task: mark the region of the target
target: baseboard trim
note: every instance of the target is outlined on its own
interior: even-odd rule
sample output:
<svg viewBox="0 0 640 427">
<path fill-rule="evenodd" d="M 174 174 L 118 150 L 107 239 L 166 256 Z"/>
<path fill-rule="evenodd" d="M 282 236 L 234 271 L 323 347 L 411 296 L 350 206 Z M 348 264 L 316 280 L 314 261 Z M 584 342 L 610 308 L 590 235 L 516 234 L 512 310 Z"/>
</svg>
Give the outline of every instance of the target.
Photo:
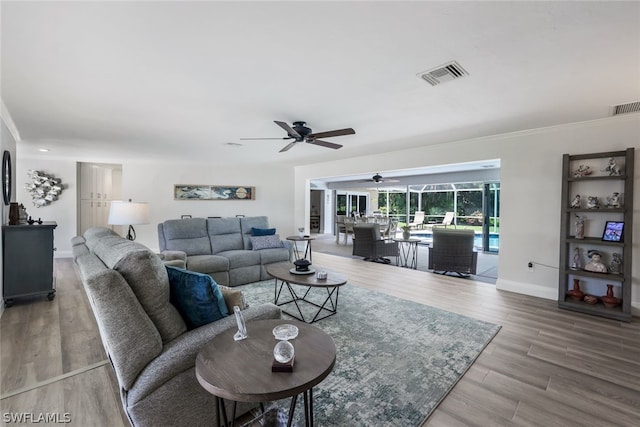
<svg viewBox="0 0 640 427">
<path fill-rule="evenodd" d="M 557 300 L 557 289 L 530 283 L 512 281 L 501 279 L 496 280 L 496 288 L 499 290 L 508 291 L 531 296 L 553 300 Z"/>
</svg>

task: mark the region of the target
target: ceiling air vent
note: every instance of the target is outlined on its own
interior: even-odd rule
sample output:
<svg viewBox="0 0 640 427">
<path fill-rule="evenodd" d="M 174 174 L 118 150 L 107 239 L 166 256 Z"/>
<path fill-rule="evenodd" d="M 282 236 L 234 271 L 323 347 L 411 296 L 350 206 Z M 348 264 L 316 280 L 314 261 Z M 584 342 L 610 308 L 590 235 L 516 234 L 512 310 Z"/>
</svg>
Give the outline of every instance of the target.
<svg viewBox="0 0 640 427">
<path fill-rule="evenodd" d="M 640 111 L 640 101 L 636 101 L 638 102 L 634 102 L 623 104 L 617 105 L 612 107 L 612 110 L 611 115 L 613 116 L 621 114 L 624 114 L 638 112 Z"/>
<path fill-rule="evenodd" d="M 433 86 L 469 75 L 455 60 L 448 63 L 424 72 L 418 73 L 418 77 L 429 83 Z"/>
</svg>

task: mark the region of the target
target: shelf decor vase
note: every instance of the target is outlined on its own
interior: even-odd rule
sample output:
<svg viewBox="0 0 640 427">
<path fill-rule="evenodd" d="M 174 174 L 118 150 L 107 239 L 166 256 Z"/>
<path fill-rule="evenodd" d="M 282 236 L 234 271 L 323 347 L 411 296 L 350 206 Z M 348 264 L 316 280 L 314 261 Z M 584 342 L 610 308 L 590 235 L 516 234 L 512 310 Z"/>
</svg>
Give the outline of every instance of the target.
<svg viewBox="0 0 640 427">
<path fill-rule="evenodd" d="M 568 294 L 573 300 L 578 301 L 582 301 L 582 298 L 583 300 L 585 294 L 580 289 L 579 279 L 574 279 L 573 282 L 573 289 L 569 291 L 568 290 Z"/>
<path fill-rule="evenodd" d="M 620 300 L 614 296 L 613 289 L 614 285 L 610 284 L 607 284 L 607 290 L 606 295 L 601 297 L 601 300 L 606 308 L 613 308 L 617 307 L 620 303 Z"/>
<path fill-rule="evenodd" d="M 19 205 L 17 202 L 12 202 L 10 203 L 9 216 L 9 225 L 18 225 L 20 220 Z"/>
</svg>

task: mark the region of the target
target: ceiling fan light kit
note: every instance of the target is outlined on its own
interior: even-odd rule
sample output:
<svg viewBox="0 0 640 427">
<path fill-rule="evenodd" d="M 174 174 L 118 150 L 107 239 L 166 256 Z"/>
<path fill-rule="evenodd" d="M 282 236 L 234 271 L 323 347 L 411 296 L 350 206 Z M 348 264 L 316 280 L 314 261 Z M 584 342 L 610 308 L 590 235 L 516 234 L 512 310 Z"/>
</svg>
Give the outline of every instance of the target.
<svg viewBox="0 0 640 427">
<path fill-rule="evenodd" d="M 281 149 L 280 152 L 286 152 L 299 142 L 304 142 L 315 145 L 322 146 L 327 148 L 338 149 L 342 147 L 342 145 L 318 139 L 319 138 L 327 138 L 331 137 L 356 134 L 352 128 L 348 128 L 329 131 L 316 133 L 314 134 L 311 128 L 307 127 L 305 121 L 299 121 L 293 122 L 291 126 L 285 122 L 279 121 L 273 121 L 280 127 L 287 132 L 287 137 L 279 138 L 240 138 L 244 140 L 261 139 L 282 139 L 287 140 L 292 139 L 294 140 Z"/>
</svg>

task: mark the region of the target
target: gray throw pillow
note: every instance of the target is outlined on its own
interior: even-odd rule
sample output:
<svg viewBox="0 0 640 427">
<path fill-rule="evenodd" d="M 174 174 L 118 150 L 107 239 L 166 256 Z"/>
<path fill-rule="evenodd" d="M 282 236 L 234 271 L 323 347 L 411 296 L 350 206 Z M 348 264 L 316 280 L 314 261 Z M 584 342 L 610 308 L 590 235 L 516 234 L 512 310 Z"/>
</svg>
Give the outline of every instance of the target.
<svg viewBox="0 0 640 427">
<path fill-rule="evenodd" d="M 280 248 L 285 247 L 280 239 L 279 235 L 275 234 L 276 235 L 258 236 L 251 236 L 250 238 L 252 246 L 253 251 L 255 251 L 272 248 Z"/>
</svg>

